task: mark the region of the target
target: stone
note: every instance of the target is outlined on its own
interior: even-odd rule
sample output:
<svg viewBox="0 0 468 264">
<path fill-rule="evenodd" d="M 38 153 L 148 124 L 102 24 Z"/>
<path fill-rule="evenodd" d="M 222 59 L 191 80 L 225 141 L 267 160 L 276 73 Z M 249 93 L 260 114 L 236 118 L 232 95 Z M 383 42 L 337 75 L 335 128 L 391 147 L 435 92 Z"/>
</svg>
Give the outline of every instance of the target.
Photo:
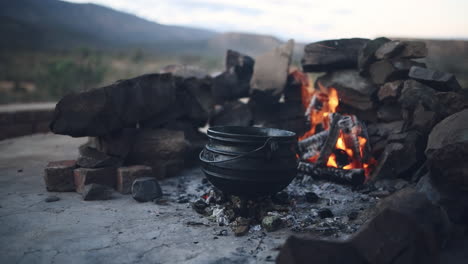
<svg viewBox="0 0 468 264">
<path fill-rule="evenodd" d="M 271 97 L 279 99 L 282 94 L 286 84 L 289 67 L 291 60 L 294 44 L 294 40 L 289 40 L 287 43 L 259 56 L 255 60 L 254 71 L 250 82 L 251 90 L 251 94 L 258 96 L 262 96 Z"/>
<path fill-rule="evenodd" d="M 81 192 L 84 201 L 85 201 L 108 200 L 112 198 L 112 188 L 108 187 L 109 186 L 93 183 L 84 186 L 82 193 Z"/>
<path fill-rule="evenodd" d="M 468 108 L 468 97 L 465 95 L 460 93 L 454 92 L 437 92 L 435 95 L 441 106 L 440 110 L 438 114 L 443 118 L 458 112 L 464 109 Z"/>
<path fill-rule="evenodd" d="M 283 224 L 283 223 L 282 219 L 278 216 L 265 216 L 262 220 L 261 226 L 268 232 L 272 232 L 277 230 L 281 228 Z"/>
<path fill-rule="evenodd" d="M 306 192 L 305 194 L 305 198 L 307 202 L 311 203 L 315 203 L 318 202 L 319 198 L 319 197 L 316 193 L 312 192 Z"/>
<path fill-rule="evenodd" d="M 152 167 L 155 177 L 161 179 L 168 177 L 173 176 L 179 172 L 184 168 L 184 162 L 186 155 L 186 151 L 190 144 L 185 140 L 184 131 L 165 129 L 140 129 L 135 136 L 134 143 L 125 161 L 127 165 L 146 165 Z"/>
<path fill-rule="evenodd" d="M 337 39 L 321 41 L 306 45 L 304 49 L 304 54 L 301 62 L 304 72 L 325 72 L 340 69 L 350 69 L 355 68 L 358 64 L 358 53 L 369 41 L 369 39 L 357 38 L 353 38 L 351 39 Z"/>
<path fill-rule="evenodd" d="M 145 120 L 174 106 L 176 99 L 176 91 L 173 78 L 170 74 L 147 74 L 131 79 L 119 81 L 111 85 L 104 87 L 67 95 L 60 100 L 56 106 L 53 119 L 50 125 L 51 131 L 57 134 L 68 135 L 75 137 L 92 136 L 102 136 L 126 127 L 135 125 L 140 121 Z"/>
<path fill-rule="evenodd" d="M 424 155 L 423 151 L 425 142 L 425 137 L 420 132 L 412 130 L 401 135 L 405 137 L 399 141 L 395 140 L 394 137 L 390 137 L 386 146 L 383 152 L 378 159 L 376 168 L 372 172 L 371 178 L 373 181 L 386 178 L 408 177 L 421 166 L 424 160 Z"/>
<path fill-rule="evenodd" d="M 468 108 L 443 119 L 430 132 L 425 152 L 432 178 L 434 183 L 441 192 L 450 193 L 463 192 L 467 192 L 468 188 L 468 165 L 467 161 L 468 153 Z"/>
<path fill-rule="evenodd" d="M 423 58 L 427 56 L 428 54 L 428 50 L 426 46 L 426 43 L 421 41 L 403 41 L 404 47 L 402 51 L 400 52 L 398 56 L 402 58 L 412 59 L 413 58 Z"/>
<path fill-rule="evenodd" d="M 156 178 L 152 177 L 141 177 L 143 178 L 139 178 L 135 179 L 133 183 L 131 188 L 132 196 L 134 199 L 140 202 L 144 202 L 153 201 L 154 199 L 161 198 L 163 194 L 160 186 Z"/>
<path fill-rule="evenodd" d="M 55 196 L 48 196 L 44 201 L 47 203 L 59 201 L 60 199 L 59 197 Z"/>
<path fill-rule="evenodd" d="M 102 136 L 98 137 L 94 139 L 94 148 L 110 156 L 117 157 L 123 159 L 125 159 L 133 145 L 133 142 L 138 129 L 134 128 L 124 128 L 124 129 Z"/>
<path fill-rule="evenodd" d="M 318 90 L 320 85 L 321 85 L 327 88 L 332 87 L 338 91 L 340 102 L 360 110 L 370 110 L 373 106 L 373 101 L 371 100 L 371 96 L 377 89 L 377 87 L 367 79 L 360 76 L 358 70 L 341 70 L 328 73 L 318 78 L 315 86 Z"/>
<path fill-rule="evenodd" d="M 222 105 L 220 111 L 212 116 L 210 120 L 210 126 L 251 126 L 253 119 L 252 113 L 248 105 L 243 103 L 239 101 L 231 101 L 233 102 L 228 102 Z"/>
<path fill-rule="evenodd" d="M 318 210 L 318 213 L 317 211 L 319 217 L 323 219 L 326 218 L 330 218 L 334 216 L 333 212 L 328 208 L 322 208 Z"/>
<path fill-rule="evenodd" d="M 402 115 L 401 108 L 398 104 L 385 104 L 380 106 L 377 110 L 377 117 L 382 121 L 386 122 L 390 122 L 394 121 L 401 120 L 403 119 Z"/>
<path fill-rule="evenodd" d="M 392 40 L 394 41 L 387 42 L 381 45 L 375 52 L 375 58 L 379 60 L 387 59 L 392 58 L 399 54 L 404 48 L 405 46 L 403 42 L 398 40 Z"/>
<path fill-rule="evenodd" d="M 226 54 L 225 63 L 225 71 L 221 74 L 214 78 L 212 90 L 213 95 L 219 103 L 228 100 L 234 100 L 243 97 L 248 97 L 250 90 L 250 82 L 253 73 L 255 61 L 251 57 L 229 49 Z"/>
<path fill-rule="evenodd" d="M 208 205 L 204 200 L 200 199 L 197 200 L 191 204 L 192 208 L 198 213 L 203 215 L 207 212 L 205 210 L 208 206 Z"/>
<path fill-rule="evenodd" d="M 44 171 L 44 179 L 46 186 L 47 191 L 52 192 L 64 192 L 75 191 L 74 176 L 74 172 L 73 172 L 76 167 L 76 160 L 65 160 L 59 161 L 49 162 Z"/>
<path fill-rule="evenodd" d="M 403 121 L 393 121 L 395 122 L 383 123 L 373 123 L 368 125 L 367 129 L 369 136 L 377 136 L 383 138 L 385 138 L 392 134 L 398 133 L 402 131 L 404 123 Z"/>
<path fill-rule="evenodd" d="M 417 66 L 422 68 L 426 65 L 423 63 L 417 62 L 406 59 L 392 59 L 390 60 L 384 60 L 378 61 L 374 63 L 369 66 L 369 74 L 371 79 L 373 83 L 378 84 L 383 84 L 386 82 L 402 79 L 408 78 L 408 74 L 412 66 Z"/>
<path fill-rule="evenodd" d="M 316 263 L 339 264 L 369 264 L 360 253 L 348 242 L 325 240 L 312 237 L 302 237 L 290 236 L 281 248 L 280 252 L 276 260 L 276 263 L 281 264 L 303 264 Z"/>
<path fill-rule="evenodd" d="M 380 102 L 396 102 L 398 99 L 400 95 L 401 91 L 403 87 L 403 81 L 399 80 L 395 81 L 386 83 L 379 88 L 377 96 Z"/>
<path fill-rule="evenodd" d="M 380 37 L 369 41 L 359 50 L 357 64 L 360 73 L 366 76 L 370 65 L 376 61 L 375 53 L 381 46 L 388 42 L 390 42 L 390 39 L 384 37 Z"/>
<path fill-rule="evenodd" d="M 461 89 L 461 87 L 456 78 L 453 74 L 438 71 L 424 68 L 423 67 L 413 66 L 409 72 L 409 77 L 420 82 L 429 86 L 439 91 L 445 92 L 450 91 L 457 91 Z"/>
<path fill-rule="evenodd" d="M 154 177 L 153 172 L 151 167 L 142 165 L 136 165 L 132 166 L 126 167 L 121 167 L 117 169 L 117 191 L 123 194 L 130 194 L 132 185 L 135 179 L 145 177 Z"/>
<path fill-rule="evenodd" d="M 90 146 L 84 145 L 79 148 L 80 155 L 77 161 L 77 166 L 84 168 L 92 168 L 113 167 L 117 167 L 121 165 L 123 161 L 119 158 L 110 156 Z"/>
<path fill-rule="evenodd" d="M 117 175 L 116 177 L 117 167 L 105 167 L 103 168 L 96 168 L 92 169 L 88 168 L 79 168 L 74 170 L 74 179 L 76 190 L 76 192 L 81 193 L 84 191 L 84 186 L 94 183 L 108 186 L 112 188 L 116 187 L 116 183 Z"/>
</svg>

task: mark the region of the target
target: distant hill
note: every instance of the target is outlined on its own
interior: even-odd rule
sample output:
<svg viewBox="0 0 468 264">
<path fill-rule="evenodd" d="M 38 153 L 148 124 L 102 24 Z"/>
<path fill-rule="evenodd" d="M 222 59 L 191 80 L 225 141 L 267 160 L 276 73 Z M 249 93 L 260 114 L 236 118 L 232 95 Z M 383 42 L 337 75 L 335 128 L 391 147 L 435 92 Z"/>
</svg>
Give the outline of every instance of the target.
<svg viewBox="0 0 468 264">
<path fill-rule="evenodd" d="M 280 40 L 271 36 L 239 33 L 229 33 L 221 34 L 207 30 L 187 27 L 164 25 L 146 20 L 130 14 L 93 4 L 78 4 L 54 0 L 0 0 L 0 35 L 2 39 L 0 43 L 0 48 L 4 50 L 19 49 L 58 49 L 63 50 L 81 47 L 88 47 L 102 49 L 140 48 L 162 52 L 195 53 L 219 55 L 229 48 L 252 54 L 257 54 L 267 50 L 279 44 Z"/>
</svg>

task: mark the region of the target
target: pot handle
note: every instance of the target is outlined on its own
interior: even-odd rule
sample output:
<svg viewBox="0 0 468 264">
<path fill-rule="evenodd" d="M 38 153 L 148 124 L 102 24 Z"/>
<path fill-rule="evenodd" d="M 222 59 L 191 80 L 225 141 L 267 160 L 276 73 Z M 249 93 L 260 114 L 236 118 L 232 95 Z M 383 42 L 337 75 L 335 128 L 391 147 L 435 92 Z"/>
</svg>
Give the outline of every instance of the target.
<svg viewBox="0 0 468 264">
<path fill-rule="evenodd" d="M 206 163 L 212 163 L 210 164 L 216 163 L 220 163 L 235 160 L 249 155 L 262 150 L 268 147 L 269 145 L 269 149 L 267 149 L 267 151 L 266 155 L 268 159 L 270 159 L 272 155 L 272 153 L 276 151 L 278 148 L 278 144 L 275 140 L 274 142 L 272 137 L 269 137 L 262 146 L 251 151 L 237 156 L 235 157 L 223 160 L 215 161 L 211 161 L 204 158 L 203 157 L 203 153 L 204 155 L 206 149 L 205 146 L 201 152 L 200 151 L 199 158 L 200 160 Z"/>
</svg>

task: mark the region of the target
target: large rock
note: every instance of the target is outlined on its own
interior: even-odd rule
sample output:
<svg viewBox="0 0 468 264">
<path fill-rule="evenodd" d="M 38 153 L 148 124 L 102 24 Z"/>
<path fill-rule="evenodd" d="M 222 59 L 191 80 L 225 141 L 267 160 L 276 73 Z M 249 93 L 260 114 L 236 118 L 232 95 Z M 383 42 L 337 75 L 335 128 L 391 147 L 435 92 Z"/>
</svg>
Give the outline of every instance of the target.
<svg viewBox="0 0 468 264">
<path fill-rule="evenodd" d="M 432 177 L 436 186 L 445 192 L 468 191 L 468 164 L 467 160 L 468 154 L 468 108 L 446 118 L 439 123 L 434 127 L 429 135 L 427 146 L 425 151 Z"/>
<path fill-rule="evenodd" d="M 50 125 L 51 131 L 57 134 L 69 135 L 74 137 L 91 136 L 102 136 L 118 130 L 125 127 L 134 126 L 139 122 L 159 113 L 174 105 L 176 98 L 176 90 L 174 86 L 173 77 L 169 74 L 149 74 L 131 79 L 119 81 L 111 85 L 104 87 L 82 92 L 67 95 L 60 100 L 56 106 L 53 119 Z"/>
<path fill-rule="evenodd" d="M 357 61 L 358 63 L 357 65 L 360 73 L 364 75 L 367 75 L 367 71 L 370 65 L 377 60 L 375 54 L 378 49 L 386 43 L 390 42 L 390 39 L 384 37 L 380 37 L 369 41 L 359 50 Z"/>
<path fill-rule="evenodd" d="M 406 79 L 411 67 L 416 66 L 421 67 L 425 67 L 424 63 L 417 62 L 406 59 L 392 59 L 390 60 L 384 60 L 378 61 L 374 63 L 369 66 L 369 74 L 372 81 L 376 84 L 383 84 L 386 82 L 402 79 Z"/>
<path fill-rule="evenodd" d="M 437 90 L 442 91 L 457 91 L 461 89 L 461 87 L 456 78 L 453 74 L 442 72 L 424 68 L 423 67 L 413 66 L 409 72 L 409 77 L 420 82 L 425 84 Z"/>
<path fill-rule="evenodd" d="M 110 156 L 118 157 L 124 160 L 131 148 L 133 144 L 134 139 L 137 129 L 135 128 L 125 128 L 113 133 L 98 137 L 93 139 L 93 147 L 106 154 Z"/>
<path fill-rule="evenodd" d="M 153 168 L 154 176 L 160 179 L 174 175 L 184 168 L 184 160 L 189 144 L 185 139 L 183 131 L 164 129 L 140 129 L 136 135 L 134 144 L 126 160 L 126 164 L 131 165 L 147 165 Z"/>
<path fill-rule="evenodd" d="M 160 186 L 158 182 L 155 178 L 151 177 L 145 177 L 141 178 L 135 179 L 132 185 L 131 189 L 132 197 L 136 200 L 140 202 L 147 202 L 162 197 L 163 194 Z"/>
<path fill-rule="evenodd" d="M 377 96 L 380 102 L 396 102 L 398 99 L 400 95 L 401 91 L 403 87 L 403 81 L 399 80 L 395 81 L 386 83 L 380 87 Z"/>
<path fill-rule="evenodd" d="M 47 191 L 56 192 L 63 192 L 74 191 L 75 189 L 74 179 L 73 172 L 76 167 L 76 160 L 64 160 L 60 161 L 49 162 L 45 169 L 44 174 L 44 180 L 46 185 Z"/>
<path fill-rule="evenodd" d="M 360 110 L 370 110 L 373 106 L 373 102 L 371 99 L 371 95 L 376 91 L 377 87 L 367 79 L 360 76 L 358 70 L 342 70 L 338 71 L 334 71 L 326 74 L 318 78 L 316 84 L 316 90 L 319 83 L 326 88 L 332 87 L 337 89 L 340 101 L 343 103 Z"/>
<path fill-rule="evenodd" d="M 248 96 L 250 91 L 250 82 L 254 68 L 254 60 L 248 56 L 232 50 L 228 50 L 226 55 L 225 64 L 225 71 L 221 74 L 214 78 L 212 90 L 213 95 L 218 102 L 222 102 L 226 100 L 231 100 Z"/>
<path fill-rule="evenodd" d="M 294 41 L 290 39 L 287 43 L 257 57 L 255 62 L 253 75 L 250 82 L 251 89 L 251 93 L 256 95 L 269 96 L 279 99 L 282 94 L 286 84 L 290 64 L 294 45 Z"/>
<path fill-rule="evenodd" d="M 426 43 L 421 41 L 403 41 L 404 47 L 402 51 L 400 52 L 398 56 L 402 58 L 410 58 L 408 59 L 415 58 L 423 58 L 427 56 L 428 54 L 428 50 L 426 46 Z"/>
<path fill-rule="evenodd" d="M 306 45 L 304 49 L 304 55 L 301 61 L 304 72 L 322 72 L 340 69 L 352 69 L 357 67 L 358 63 L 358 53 L 369 40 L 370 39 L 355 38 L 350 39 L 340 39 L 320 41 Z"/>
</svg>

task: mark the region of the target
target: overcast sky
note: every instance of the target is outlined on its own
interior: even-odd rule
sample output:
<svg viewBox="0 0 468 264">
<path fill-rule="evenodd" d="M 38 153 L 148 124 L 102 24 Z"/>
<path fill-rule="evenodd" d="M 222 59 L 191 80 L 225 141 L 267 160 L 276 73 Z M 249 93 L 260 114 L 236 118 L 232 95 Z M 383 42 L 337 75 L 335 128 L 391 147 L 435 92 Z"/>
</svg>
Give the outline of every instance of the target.
<svg viewBox="0 0 468 264">
<path fill-rule="evenodd" d="M 468 0 L 392 0 L 388 1 L 378 0 L 193 0 L 67 0 L 71 2 L 84 3 L 90 2 L 107 6 L 139 16 L 158 23 L 199 27 L 222 32 L 230 31 L 269 34 L 274 35 L 283 39 L 293 38 L 299 41 L 307 41 L 336 38 L 355 37 L 363 37 L 372 38 L 380 36 L 397 37 L 438 38 L 457 38 L 468 39 Z"/>
</svg>

